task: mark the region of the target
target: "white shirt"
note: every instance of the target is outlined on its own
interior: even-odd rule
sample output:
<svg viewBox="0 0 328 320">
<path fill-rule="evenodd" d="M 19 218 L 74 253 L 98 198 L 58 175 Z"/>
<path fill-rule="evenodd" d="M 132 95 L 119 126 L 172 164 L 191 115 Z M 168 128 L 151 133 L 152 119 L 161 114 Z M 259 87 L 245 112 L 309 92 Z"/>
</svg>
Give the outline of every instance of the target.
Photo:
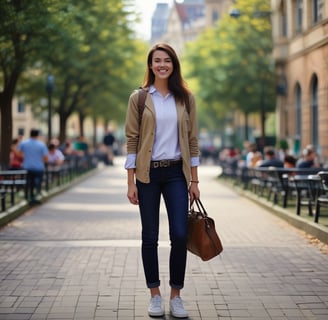
<svg viewBox="0 0 328 320">
<path fill-rule="evenodd" d="M 178 140 L 178 131 L 177 114 L 176 105 L 174 97 L 171 93 L 168 94 L 164 97 L 158 92 L 154 86 L 150 86 L 150 93 L 154 104 L 156 117 L 156 126 L 155 137 L 152 155 L 151 159 L 157 161 L 155 160 L 174 159 L 181 159 L 181 153 L 179 144 Z"/>
<path fill-rule="evenodd" d="M 56 164 L 57 161 L 61 161 L 65 160 L 65 156 L 63 154 L 59 149 L 55 149 L 55 152 L 53 153 L 49 152 L 48 157 L 48 164 Z"/>
<path fill-rule="evenodd" d="M 177 160 L 181 158 L 181 154 L 178 135 L 178 120 L 175 100 L 174 96 L 169 92 L 164 98 L 158 90 L 152 85 L 149 89 L 155 110 L 156 124 L 156 129 L 153 150 L 151 158 L 153 161 L 162 160 Z M 125 169 L 135 168 L 136 154 L 128 154 L 125 163 Z M 195 166 L 199 165 L 199 156 L 191 159 L 192 166 Z"/>
</svg>

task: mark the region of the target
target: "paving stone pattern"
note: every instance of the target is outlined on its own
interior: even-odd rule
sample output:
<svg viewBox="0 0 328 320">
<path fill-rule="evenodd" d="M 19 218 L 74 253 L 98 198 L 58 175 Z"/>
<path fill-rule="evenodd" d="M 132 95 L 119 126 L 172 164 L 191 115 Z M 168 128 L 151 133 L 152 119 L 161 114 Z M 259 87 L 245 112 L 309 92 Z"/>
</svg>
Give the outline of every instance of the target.
<svg viewBox="0 0 328 320">
<path fill-rule="evenodd" d="M 147 312 L 149 293 L 146 288 L 140 255 L 140 226 L 138 208 L 128 203 L 126 196 L 126 181 L 122 158 L 116 158 L 115 166 L 103 168 L 95 175 L 28 212 L 0 231 L 0 320 L 62 320 L 149 319 Z M 328 320 L 328 256 L 313 245 L 295 229 L 282 220 L 221 184 L 217 180 L 217 167 L 209 165 L 199 167 L 201 198 L 210 215 L 214 218 L 224 246 L 223 253 L 207 263 L 189 253 L 185 284 L 182 296 L 190 315 L 189 319 L 222 320 L 234 319 L 283 320 Z M 168 307 L 168 260 L 169 250 L 167 218 L 162 204 L 159 254 L 162 288 L 166 309 L 165 319 L 170 319 Z"/>
</svg>

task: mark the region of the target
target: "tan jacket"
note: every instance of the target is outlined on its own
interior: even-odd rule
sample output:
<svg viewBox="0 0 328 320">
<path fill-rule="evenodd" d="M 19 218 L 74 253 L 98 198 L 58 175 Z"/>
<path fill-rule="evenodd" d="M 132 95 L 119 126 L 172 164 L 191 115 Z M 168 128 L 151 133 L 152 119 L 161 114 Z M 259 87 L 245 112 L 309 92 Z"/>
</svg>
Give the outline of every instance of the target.
<svg viewBox="0 0 328 320">
<path fill-rule="evenodd" d="M 138 98 L 138 91 L 136 90 L 130 96 L 127 110 L 125 130 L 127 141 L 127 154 L 136 154 L 136 178 L 143 183 L 149 183 L 150 179 L 149 175 L 152 150 L 154 144 L 156 119 L 155 118 L 155 110 L 151 96 L 148 92 L 144 108 L 140 130 L 139 129 Z M 178 121 L 179 142 L 183 163 L 183 171 L 188 185 L 191 177 L 190 161 L 191 157 L 199 157 L 198 137 L 198 133 L 195 102 L 194 96 L 190 94 L 190 113 L 183 104 L 176 102 Z"/>
</svg>

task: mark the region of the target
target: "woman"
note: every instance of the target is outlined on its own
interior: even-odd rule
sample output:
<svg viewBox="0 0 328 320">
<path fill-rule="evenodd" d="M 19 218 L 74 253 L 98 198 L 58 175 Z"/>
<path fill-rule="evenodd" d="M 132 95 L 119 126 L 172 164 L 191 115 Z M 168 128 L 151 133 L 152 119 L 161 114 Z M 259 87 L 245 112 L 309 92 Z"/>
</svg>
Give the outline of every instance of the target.
<svg viewBox="0 0 328 320">
<path fill-rule="evenodd" d="M 18 170 L 22 169 L 23 157 L 18 150 L 19 139 L 13 139 L 11 144 L 10 151 L 10 156 L 9 169 L 12 170 Z"/>
<path fill-rule="evenodd" d="M 65 159 L 65 157 L 61 151 L 57 147 L 54 143 L 50 143 L 48 147 L 49 152 L 48 157 L 48 166 L 60 166 L 64 163 Z"/>
<path fill-rule="evenodd" d="M 127 170 L 128 190 L 127 195 L 130 202 L 139 206 L 142 228 L 142 258 L 147 286 L 150 290 L 151 297 L 148 312 L 149 316 L 164 316 L 164 308 L 160 288 L 158 260 L 159 210 L 161 194 L 164 199 L 168 216 L 171 246 L 170 257 L 170 311 L 173 316 L 179 318 L 189 317 L 179 294 L 184 285 L 187 252 L 186 248 L 187 230 L 188 190 L 191 202 L 200 196 L 198 185 L 198 173 L 199 157 L 197 123 L 194 97 L 187 88 L 181 74 L 180 63 L 174 49 L 166 44 L 157 44 L 150 50 L 147 60 L 147 69 L 143 87 L 148 91 L 144 106 L 143 114 L 139 114 L 138 103 L 138 90 L 131 94 L 126 117 L 127 156 L 125 166 Z"/>
</svg>

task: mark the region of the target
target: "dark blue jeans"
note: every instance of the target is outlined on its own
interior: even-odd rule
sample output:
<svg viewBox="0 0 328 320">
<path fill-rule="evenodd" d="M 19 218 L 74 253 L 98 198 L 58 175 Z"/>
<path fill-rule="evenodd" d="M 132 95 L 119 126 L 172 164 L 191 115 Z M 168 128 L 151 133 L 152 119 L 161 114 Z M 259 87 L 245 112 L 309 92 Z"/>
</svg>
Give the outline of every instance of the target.
<svg viewBox="0 0 328 320">
<path fill-rule="evenodd" d="M 184 285 L 187 251 L 186 247 L 187 235 L 188 192 L 188 188 L 182 170 L 182 165 L 169 167 L 150 169 L 150 183 L 143 183 L 137 181 L 138 194 L 142 228 L 142 257 L 145 275 L 148 288 L 154 288 L 160 285 L 159 275 L 158 254 L 159 221 L 160 199 L 162 194 L 164 200 L 168 216 L 169 228 L 169 233 L 171 245 L 169 268 L 170 270 L 170 287 L 177 289 L 182 289 Z"/>
<path fill-rule="evenodd" d="M 27 182 L 28 192 L 28 199 L 31 200 L 35 200 L 36 195 L 40 193 L 41 192 L 43 177 L 44 171 L 30 170 L 28 170 Z"/>
</svg>

